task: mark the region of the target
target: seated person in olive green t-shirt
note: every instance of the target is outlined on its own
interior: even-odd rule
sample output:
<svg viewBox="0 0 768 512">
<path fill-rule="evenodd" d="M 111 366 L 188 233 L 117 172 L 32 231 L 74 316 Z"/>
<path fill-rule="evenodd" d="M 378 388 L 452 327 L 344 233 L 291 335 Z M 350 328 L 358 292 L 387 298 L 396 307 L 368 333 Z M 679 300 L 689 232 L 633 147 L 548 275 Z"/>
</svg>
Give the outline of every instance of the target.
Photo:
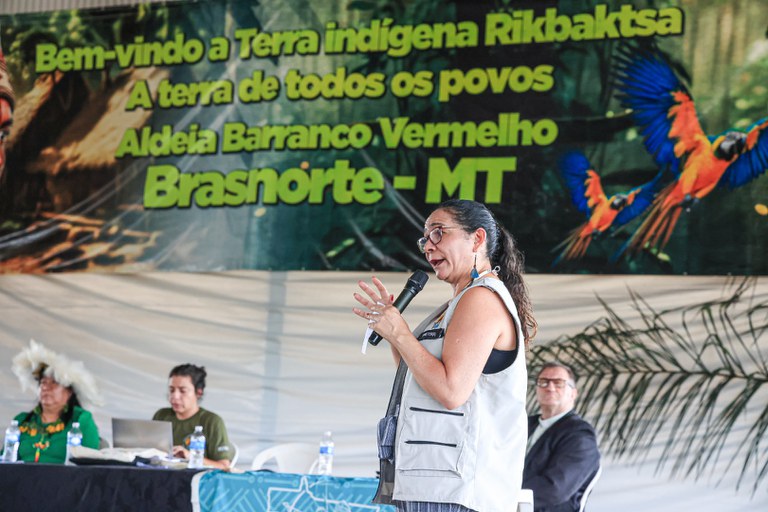
<svg viewBox="0 0 768 512">
<path fill-rule="evenodd" d="M 224 421 L 217 415 L 200 407 L 198 403 L 204 393 L 206 372 L 204 367 L 200 367 L 190 364 L 183 364 L 173 368 L 169 375 L 169 400 L 171 407 L 158 410 L 154 415 L 152 419 L 172 422 L 174 446 L 173 451 L 174 456 L 189 459 L 188 445 L 190 437 L 197 425 L 202 426 L 206 441 L 204 465 L 221 469 L 229 469 L 231 460 L 234 455 L 234 450 L 228 438 Z"/>
</svg>

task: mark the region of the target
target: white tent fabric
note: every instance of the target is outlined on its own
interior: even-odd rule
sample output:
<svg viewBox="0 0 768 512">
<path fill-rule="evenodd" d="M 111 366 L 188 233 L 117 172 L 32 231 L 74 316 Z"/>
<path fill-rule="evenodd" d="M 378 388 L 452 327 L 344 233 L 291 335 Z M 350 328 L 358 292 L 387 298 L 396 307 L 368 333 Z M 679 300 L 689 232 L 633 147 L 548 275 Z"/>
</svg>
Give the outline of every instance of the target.
<svg viewBox="0 0 768 512">
<path fill-rule="evenodd" d="M 220 273 L 188 273 L 17 275 L 0 275 L 0 354 L 1 418 L 8 419 L 35 404 L 34 396 L 22 394 L 9 362 L 32 338 L 85 363 L 96 377 L 106 404 L 92 410 L 105 437 L 110 438 L 110 417 L 150 418 L 155 410 L 166 405 L 166 376 L 172 366 L 186 362 L 204 365 L 209 372 L 203 405 L 224 417 L 231 437 L 240 447 L 240 467 L 248 467 L 256 452 L 278 442 L 318 442 L 323 431 L 332 429 L 336 445 L 335 474 L 373 477 L 377 469 L 374 426 L 386 407 L 394 370 L 386 341 L 362 355 L 360 349 L 366 323 L 352 314 L 357 279 L 369 279 L 370 273 L 237 271 Z M 528 279 L 540 328 L 537 343 L 550 343 L 560 335 L 576 333 L 605 313 L 597 295 L 630 320 L 635 314 L 629 302 L 629 289 L 636 291 L 659 310 L 723 297 L 732 280 L 723 277 L 614 276 L 530 275 Z M 698 510 L 762 510 L 768 505 L 767 492 L 734 491 L 726 482 L 716 488 L 711 481 L 671 481 L 665 473 L 654 475 L 653 466 L 639 468 L 607 458 L 603 473 L 590 502 L 590 511 L 680 510 L 696 504 Z M 451 295 L 449 287 L 433 278 L 404 314 L 411 326 Z M 380 276 L 397 295 L 409 274 L 391 272 Z M 762 301 L 768 296 L 768 280 L 758 279 L 752 293 Z"/>
</svg>

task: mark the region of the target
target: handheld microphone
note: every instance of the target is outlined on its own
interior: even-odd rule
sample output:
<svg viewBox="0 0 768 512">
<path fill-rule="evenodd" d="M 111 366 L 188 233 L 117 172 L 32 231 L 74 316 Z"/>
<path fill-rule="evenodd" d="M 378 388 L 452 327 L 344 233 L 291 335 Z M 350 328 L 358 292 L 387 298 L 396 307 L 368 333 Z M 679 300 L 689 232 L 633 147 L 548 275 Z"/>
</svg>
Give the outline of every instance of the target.
<svg viewBox="0 0 768 512">
<path fill-rule="evenodd" d="M 410 277 L 401 293 L 393 303 L 394 308 L 395 307 L 402 313 L 411 301 L 423 288 L 429 277 L 424 271 L 416 270 Z M 375 346 L 382 340 L 382 336 L 375 332 L 372 332 L 367 340 L 370 344 Z"/>
</svg>

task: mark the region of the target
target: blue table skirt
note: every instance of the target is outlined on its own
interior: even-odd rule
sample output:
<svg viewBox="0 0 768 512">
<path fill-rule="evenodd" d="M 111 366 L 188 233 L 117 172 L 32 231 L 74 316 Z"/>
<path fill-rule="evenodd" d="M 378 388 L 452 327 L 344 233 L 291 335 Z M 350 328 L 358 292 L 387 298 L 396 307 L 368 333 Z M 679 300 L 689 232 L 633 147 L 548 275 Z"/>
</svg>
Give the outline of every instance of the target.
<svg viewBox="0 0 768 512">
<path fill-rule="evenodd" d="M 214 471 L 201 475 L 199 483 L 199 504 L 201 512 L 388 512 L 394 512 L 394 507 L 370 503 L 378 484 L 378 480 L 373 478 L 345 478 L 311 475 L 276 473 L 260 471 L 235 474 L 218 471 Z"/>
</svg>

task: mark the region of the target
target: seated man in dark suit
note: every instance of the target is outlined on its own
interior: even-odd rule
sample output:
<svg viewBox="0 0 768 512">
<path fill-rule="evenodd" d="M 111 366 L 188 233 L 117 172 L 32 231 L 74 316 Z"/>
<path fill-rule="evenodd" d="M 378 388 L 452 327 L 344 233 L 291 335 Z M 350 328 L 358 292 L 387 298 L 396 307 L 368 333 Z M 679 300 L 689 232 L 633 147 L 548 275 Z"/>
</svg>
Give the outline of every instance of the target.
<svg viewBox="0 0 768 512">
<path fill-rule="evenodd" d="M 592 426 L 580 417 L 573 409 L 577 394 L 575 374 L 568 366 L 557 362 L 545 363 L 539 372 L 536 381 L 536 392 L 541 414 L 529 417 L 528 446 L 523 476 L 523 488 L 532 489 L 534 494 L 534 512 L 578 512 L 583 494 L 600 467 L 600 459 L 595 432 Z"/>
</svg>

